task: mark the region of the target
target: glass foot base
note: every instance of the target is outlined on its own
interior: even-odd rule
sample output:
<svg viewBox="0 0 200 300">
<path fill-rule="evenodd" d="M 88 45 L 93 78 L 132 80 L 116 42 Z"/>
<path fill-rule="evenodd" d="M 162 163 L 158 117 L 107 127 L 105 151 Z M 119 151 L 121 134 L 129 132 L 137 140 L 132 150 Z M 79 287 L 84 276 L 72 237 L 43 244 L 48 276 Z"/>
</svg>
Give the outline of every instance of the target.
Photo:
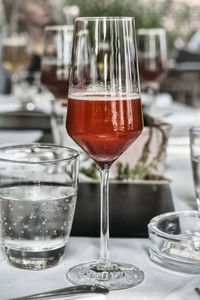
<svg viewBox="0 0 200 300">
<path fill-rule="evenodd" d="M 76 284 L 98 284 L 106 287 L 110 290 L 124 289 L 135 286 L 141 283 L 144 279 L 144 273 L 140 270 L 132 265 L 120 263 L 110 262 L 112 263 L 103 263 L 97 261 L 78 265 L 70 269 L 67 274 L 67 278 L 71 283 Z"/>
<path fill-rule="evenodd" d="M 65 248 L 65 246 L 58 249 L 53 250 L 36 252 L 15 250 L 5 247 L 5 251 L 7 259 L 8 259 L 9 263 L 18 268 L 24 269 L 35 270 L 39 270 L 52 267 L 56 265 L 61 261 L 64 254 Z"/>
</svg>

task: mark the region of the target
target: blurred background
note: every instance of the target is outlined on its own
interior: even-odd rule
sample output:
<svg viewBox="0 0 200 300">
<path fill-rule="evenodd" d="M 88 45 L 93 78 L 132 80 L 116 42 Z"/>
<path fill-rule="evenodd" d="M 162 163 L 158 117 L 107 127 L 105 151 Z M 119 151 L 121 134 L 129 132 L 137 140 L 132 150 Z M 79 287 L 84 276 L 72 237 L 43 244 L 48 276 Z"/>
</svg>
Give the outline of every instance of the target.
<svg viewBox="0 0 200 300">
<path fill-rule="evenodd" d="M 40 69 L 40 58 L 43 52 L 43 30 L 45 25 L 52 24 L 74 24 L 74 19 L 78 16 L 134 16 L 136 20 L 136 28 L 162 28 L 166 29 L 168 57 L 168 70 L 167 75 L 161 83 L 160 89 L 164 92 L 168 92 L 172 95 L 173 99 L 190 105 L 200 107 L 200 101 L 199 73 L 200 67 L 200 4 L 198 0 L 193 0 L 189 1 L 185 0 L 135 0 L 134 2 L 130 0 L 100 0 L 102 1 L 94 0 L 59 0 L 55 1 L 51 0 L 0 0 L 0 26 L 2 35 L 10 26 L 10 30 L 25 30 L 29 37 L 29 49 L 32 53 L 31 62 L 27 68 L 31 76 Z M 10 93 L 11 89 L 8 72 L 3 69 L 8 69 L 5 64 L 1 65 L 1 73 L 0 93 Z M 33 81 L 33 76 L 29 79 Z"/>
<path fill-rule="evenodd" d="M 200 0 L 134 0 L 100 0 L 14 0 L 0 0 L 0 100 L 1 104 L 0 113 L 0 129 L 15 128 L 16 117 L 10 116 L 14 111 L 18 113 L 18 120 L 23 111 L 27 113 L 23 115 L 23 120 L 28 120 L 21 125 L 21 129 L 38 129 L 39 125 L 44 131 L 50 127 L 45 122 L 46 118 L 52 113 L 52 100 L 55 96 L 41 80 L 41 64 L 44 54 L 44 26 L 49 25 L 73 25 L 76 17 L 81 16 L 135 16 L 136 23 L 140 73 L 144 110 L 156 117 L 161 118 L 172 113 L 173 109 L 171 104 L 175 102 L 194 108 L 200 108 Z M 32 124 L 27 116 L 28 112 L 37 115 L 38 121 Z M 102 52 L 107 52 L 105 44 L 102 48 Z M 0 137 L 0 143 L 4 142 L 4 138 Z"/>
</svg>

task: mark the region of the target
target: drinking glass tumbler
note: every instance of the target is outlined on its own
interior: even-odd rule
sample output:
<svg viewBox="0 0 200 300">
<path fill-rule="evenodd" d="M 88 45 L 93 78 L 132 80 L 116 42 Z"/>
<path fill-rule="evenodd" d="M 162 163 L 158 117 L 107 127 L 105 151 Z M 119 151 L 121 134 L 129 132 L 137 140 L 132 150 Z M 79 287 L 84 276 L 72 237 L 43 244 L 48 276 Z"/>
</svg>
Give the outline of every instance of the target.
<svg viewBox="0 0 200 300">
<path fill-rule="evenodd" d="M 11 264 L 17 267 L 25 269 L 38 270 L 54 266 L 60 262 L 63 256 L 69 237 L 74 214 L 77 195 L 79 160 L 79 153 L 75 150 L 68 148 L 59 146 L 44 144 L 29 144 L 4 147 L 0 147 L 0 240 L 2 241 L 6 257 Z"/>
<path fill-rule="evenodd" d="M 198 208 L 200 211 L 200 126 L 195 126 L 191 128 L 189 132 L 190 138 L 190 147 L 191 159 L 193 176 L 195 191 Z"/>
</svg>

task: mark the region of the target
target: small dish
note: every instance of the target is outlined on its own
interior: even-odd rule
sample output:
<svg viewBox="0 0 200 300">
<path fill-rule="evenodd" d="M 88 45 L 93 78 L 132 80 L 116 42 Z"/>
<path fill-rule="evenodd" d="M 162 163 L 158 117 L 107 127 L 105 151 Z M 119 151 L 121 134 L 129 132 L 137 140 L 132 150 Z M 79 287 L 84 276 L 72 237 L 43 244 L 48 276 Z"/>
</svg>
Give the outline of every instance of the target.
<svg viewBox="0 0 200 300">
<path fill-rule="evenodd" d="M 183 211 L 181 212 L 175 212 L 162 214 L 153 218 L 150 222 L 148 226 L 148 230 L 150 243 L 149 253 L 151 260 L 158 264 L 163 266 L 177 271 L 189 273 L 196 274 L 200 273 L 200 211 Z"/>
</svg>

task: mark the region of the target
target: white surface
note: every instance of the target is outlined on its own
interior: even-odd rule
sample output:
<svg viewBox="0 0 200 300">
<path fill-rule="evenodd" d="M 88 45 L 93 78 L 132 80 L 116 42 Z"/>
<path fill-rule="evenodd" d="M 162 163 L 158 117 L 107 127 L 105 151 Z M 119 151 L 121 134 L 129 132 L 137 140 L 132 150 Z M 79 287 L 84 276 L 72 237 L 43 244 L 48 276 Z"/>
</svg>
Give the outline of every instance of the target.
<svg viewBox="0 0 200 300">
<path fill-rule="evenodd" d="M 52 96 L 49 92 L 45 91 L 42 91 L 44 92 L 38 94 L 35 87 L 30 88 L 29 86 L 25 88 L 25 93 L 23 90 L 19 90 L 19 93 L 23 96 L 28 98 L 24 98 L 23 101 L 27 100 L 27 103 L 31 102 L 35 102 L 34 103 L 37 109 L 38 110 L 45 113 L 50 114 L 51 110 L 51 104 L 50 102 L 52 98 Z M 0 94 L 0 113 L 9 112 L 13 112 L 22 109 L 22 103 L 19 96 L 19 98 L 15 97 L 17 96 Z"/>
<path fill-rule="evenodd" d="M 196 300 L 200 298 L 194 291 L 194 287 L 200 287 L 200 275 L 190 275 L 182 273 L 174 272 L 158 266 L 149 260 L 148 253 L 148 239 L 111 239 L 110 243 L 112 256 L 113 260 L 131 263 L 142 269 L 145 274 L 145 280 L 140 286 L 125 290 L 112 292 L 106 296 L 80 297 L 77 299 L 122 300 Z M 61 264 L 53 268 L 38 272 L 22 270 L 12 267 L 4 260 L 0 265 L 0 300 L 5 300 L 14 297 L 45 291 L 62 288 L 69 285 L 65 276 L 67 270 L 74 265 L 91 260 L 99 258 L 99 240 L 90 238 L 71 238 L 67 250 L 64 260 Z M 169 145 L 165 176 L 171 179 L 171 187 L 176 211 L 188 209 L 196 209 L 196 203 L 194 193 L 191 169 L 189 147 L 187 138 L 182 140 L 172 138 Z M 73 298 L 61 298 L 64 299 L 75 299 Z"/>
<path fill-rule="evenodd" d="M 41 130 L 0 130 L 0 145 L 6 145 L 17 144 L 32 143 L 38 140 L 42 137 L 43 133 Z"/>
<path fill-rule="evenodd" d="M 145 274 L 145 281 L 137 287 L 121 291 L 111 292 L 108 296 L 88 297 L 83 297 L 78 299 L 117 300 L 194 300 L 199 298 L 194 291 L 194 288 L 199 286 L 199 275 L 189 275 L 168 270 L 158 266 L 149 260 L 148 253 L 148 239 L 111 239 L 110 245 L 113 260 L 126 262 L 134 264 L 143 270 Z M 54 268 L 38 272 L 21 270 L 11 266 L 5 261 L 1 262 L 0 273 L 0 299 L 5 300 L 10 298 L 38 292 L 61 288 L 69 285 L 65 277 L 67 270 L 74 265 L 98 258 L 99 254 L 99 240 L 90 238 L 71 238 L 66 253 L 64 260 L 61 264 Z M 169 159 L 167 173 L 172 181 L 172 190 L 177 210 L 184 209 L 192 209 L 195 204 L 193 193 L 193 185 L 190 172 L 181 172 L 182 168 L 189 171 L 186 167 L 189 162 L 182 164 L 184 160 L 180 159 L 176 161 L 179 168 L 175 172 L 174 167 L 174 160 Z"/>
<path fill-rule="evenodd" d="M 17 99 L 13 96 L 11 95 L 4 95 L 0 94 L 0 113 L 6 112 L 10 112 L 20 109 L 21 105 L 19 100 L 15 100 Z"/>
<path fill-rule="evenodd" d="M 199 286 L 199 276 L 189 275 L 172 271 L 159 267 L 149 260 L 147 252 L 148 244 L 148 240 L 142 239 L 111 239 L 112 256 L 114 260 L 122 261 L 134 264 L 142 269 L 145 274 L 145 281 L 140 285 L 130 289 L 112 292 L 103 299 L 112 300 L 153 300 L 194 300 L 198 298 L 193 289 Z M 5 261 L 1 263 L 0 276 L 0 299 L 5 300 L 10 298 L 38 292 L 61 288 L 69 286 L 65 276 L 67 270 L 75 264 L 98 258 L 99 252 L 99 242 L 97 239 L 85 238 L 71 238 L 64 261 L 59 266 L 43 271 L 27 271 L 14 268 Z"/>
</svg>

